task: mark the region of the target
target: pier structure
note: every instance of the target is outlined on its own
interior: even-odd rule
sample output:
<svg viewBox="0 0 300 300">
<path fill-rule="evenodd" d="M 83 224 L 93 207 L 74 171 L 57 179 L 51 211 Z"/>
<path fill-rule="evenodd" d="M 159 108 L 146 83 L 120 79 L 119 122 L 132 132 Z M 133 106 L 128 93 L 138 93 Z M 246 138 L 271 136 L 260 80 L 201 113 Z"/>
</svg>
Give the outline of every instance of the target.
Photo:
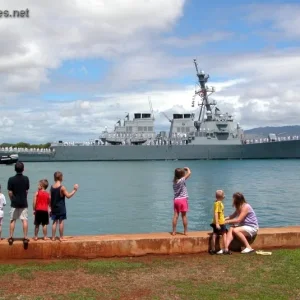
<svg viewBox="0 0 300 300">
<path fill-rule="evenodd" d="M 16 240 L 11 246 L 3 239 L 0 244 L 0 259 L 4 260 L 9 259 L 57 259 L 76 258 L 85 259 L 100 258 L 123 257 L 150 255 L 155 255 L 198 254 L 208 252 L 211 233 L 210 231 L 199 231 L 195 232 L 189 232 L 187 236 L 179 234 L 173 236 L 169 233 L 120 234 L 91 236 L 68 236 L 66 241 L 48 241 L 40 240 L 36 241 L 30 240 L 27 249 L 24 249 L 22 239 Z M 295 248 L 300 247 L 300 226 L 291 226 L 293 227 L 271 228 L 263 228 L 259 230 L 258 234 L 252 242 L 252 247 L 256 250 L 270 250 L 278 248 Z M 236 251 L 240 251 L 240 244 L 235 240 L 231 248 Z"/>
</svg>

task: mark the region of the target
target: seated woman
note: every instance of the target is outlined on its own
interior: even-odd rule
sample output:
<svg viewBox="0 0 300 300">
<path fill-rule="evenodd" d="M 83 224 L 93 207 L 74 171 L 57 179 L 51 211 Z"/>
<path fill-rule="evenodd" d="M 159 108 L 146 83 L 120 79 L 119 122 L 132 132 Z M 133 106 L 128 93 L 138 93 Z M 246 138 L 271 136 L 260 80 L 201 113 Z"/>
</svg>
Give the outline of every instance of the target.
<svg viewBox="0 0 300 300">
<path fill-rule="evenodd" d="M 252 237 L 257 234 L 259 227 L 257 218 L 255 213 L 251 206 L 247 203 L 242 193 L 234 193 L 233 196 L 233 206 L 236 209 L 234 213 L 225 219 L 225 224 L 232 224 L 236 226 L 230 228 L 227 234 L 227 238 L 225 251 L 228 251 L 229 246 L 232 241 L 235 236 L 244 244 L 245 248 L 241 253 L 245 254 L 250 253 L 254 251 L 247 240 L 246 236 Z"/>
</svg>

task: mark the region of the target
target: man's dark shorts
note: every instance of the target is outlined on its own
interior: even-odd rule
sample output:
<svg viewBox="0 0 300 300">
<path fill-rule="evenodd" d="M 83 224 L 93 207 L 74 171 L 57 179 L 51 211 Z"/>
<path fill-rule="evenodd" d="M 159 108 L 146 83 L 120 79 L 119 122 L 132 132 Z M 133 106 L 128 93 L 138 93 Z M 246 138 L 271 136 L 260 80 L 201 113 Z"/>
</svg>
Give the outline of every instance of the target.
<svg viewBox="0 0 300 300">
<path fill-rule="evenodd" d="M 213 228 L 213 233 L 218 235 L 222 235 L 223 233 L 227 233 L 228 231 L 225 224 L 221 225 L 220 224 L 220 229 L 217 229 L 215 224 L 214 225 L 213 223 L 209 225 Z"/>
<path fill-rule="evenodd" d="M 67 218 L 66 214 L 55 214 L 57 215 L 51 214 L 51 217 L 52 221 L 61 220 L 59 221 L 66 220 Z"/>
</svg>

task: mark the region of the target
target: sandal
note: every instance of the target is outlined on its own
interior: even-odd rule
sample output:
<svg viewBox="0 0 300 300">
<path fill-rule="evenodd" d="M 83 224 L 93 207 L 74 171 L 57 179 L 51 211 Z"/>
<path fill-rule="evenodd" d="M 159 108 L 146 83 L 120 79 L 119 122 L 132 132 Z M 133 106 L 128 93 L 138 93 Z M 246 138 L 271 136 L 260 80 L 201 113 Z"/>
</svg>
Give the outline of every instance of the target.
<svg viewBox="0 0 300 300">
<path fill-rule="evenodd" d="M 9 245 L 11 246 L 13 244 L 14 240 L 11 236 L 8 240 Z"/>
</svg>

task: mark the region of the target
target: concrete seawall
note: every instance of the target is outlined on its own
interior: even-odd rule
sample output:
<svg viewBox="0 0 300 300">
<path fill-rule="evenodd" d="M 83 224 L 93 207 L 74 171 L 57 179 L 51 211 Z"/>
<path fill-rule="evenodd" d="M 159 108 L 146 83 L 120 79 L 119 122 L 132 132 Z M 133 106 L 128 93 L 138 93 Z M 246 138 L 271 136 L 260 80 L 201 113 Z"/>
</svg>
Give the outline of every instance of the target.
<svg viewBox="0 0 300 300">
<path fill-rule="evenodd" d="M 46 241 L 40 240 L 36 241 L 30 240 L 27 250 L 25 249 L 21 240 L 15 240 L 11 247 L 5 239 L 0 242 L 0 259 L 36 259 L 69 258 L 89 258 L 139 256 L 150 254 L 187 254 L 207 252 L 210 238 L 210 231 L 203 231 L 201 232 L 189 232 L 188 236 L 184 236 L 179 234 L 174 237 L 167 233 L 131 234 L 116 235 L 82 236 L 67 237 L 67 240 L 63 242 L 55 241 Z M 293 227 L 275 228 L 268 228 L 260 229 L 258 235 L 252 245 L 255 250 L 266 249 L 300 247 L 300 226 Z"/>
</svg>

